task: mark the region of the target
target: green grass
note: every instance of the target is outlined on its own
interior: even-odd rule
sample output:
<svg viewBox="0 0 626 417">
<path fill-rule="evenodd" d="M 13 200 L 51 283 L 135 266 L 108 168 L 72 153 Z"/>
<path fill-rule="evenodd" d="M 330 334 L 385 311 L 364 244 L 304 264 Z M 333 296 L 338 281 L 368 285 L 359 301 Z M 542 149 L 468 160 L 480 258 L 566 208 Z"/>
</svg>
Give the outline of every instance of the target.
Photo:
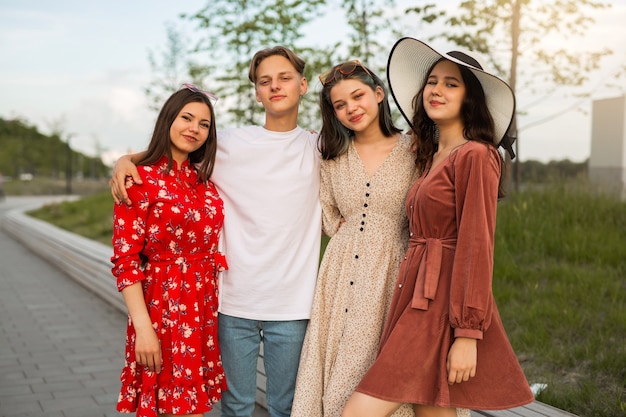
<svg viewBox="0 0 626 417">
<path fill-rule="evenodd" d="M 76 201 L 45 205 L 41 208 L 27 213 L 32 216 L 56 225 L 61 228 L 111 246 L 113 215 L 113 199 L 109 190 L 105 190 L 98 193 L 87 195 Z"/>
<path fill-rule="evenodd" d="M 24 195 L 60 195 L 67 194 L 68 189 L 68 185 L 66 181 L 62 179 L 57 179 L 36 177 L 32 180 L 28 181 L 15 180 L 7 181 L 4 186 L 4 190 L 7 195 L 23 196 Z M 78 180 L 74 179 L 69 185 L 71 194 L 80 195 L 87 195 L 104 191 L 109 189 L 108 181 L 104 179 L 98 180 L 92 180 L 88 179 L 82 180 Z"/>
<path fill-rule="evenodd" d="M 529 381 L 549 384 L 548 388 L 538 396 L 538 400 L 581 416 L 609 417 L 626 415 L 626 203 L 614 197 L 589 191 L 586 187 L 558 184 L 538 189 L 529 188 L 513 194 L 499 205 L 493 287 L 496 300 L 510 339 Z M 48 206 L 31 214 L 83 235 L 110 245 L 112 215 L 112 197 L 106 192 L 85 197 L 77 202 Z"/>
<path fill-rule="evenodd" d="M 496 261 L 494 271 L 494 292 L 509 336 L 530 382 L 548 383 L 548 389 L 538 396 L 539 400 L 582 416 L 610 416 L 625 415 L 626 406 L 626 203 L 608 195 L 589 192 L 585 188 L 556 185 L 546 189 L 527 189 L 500 203 L 496 239 Z"/>
</svg>

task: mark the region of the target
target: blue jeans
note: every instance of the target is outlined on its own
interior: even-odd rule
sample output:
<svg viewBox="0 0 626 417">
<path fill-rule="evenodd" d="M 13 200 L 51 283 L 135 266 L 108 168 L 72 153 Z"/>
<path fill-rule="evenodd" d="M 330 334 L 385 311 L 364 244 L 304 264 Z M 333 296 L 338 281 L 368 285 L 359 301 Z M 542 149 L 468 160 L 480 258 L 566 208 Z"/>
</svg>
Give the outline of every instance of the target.
<svg viewBox="0 0 626 417">
<path fill-rule="evenodd" d="M 250 417 L 255 407 L 257 382 L 257 359 L 259 355 L 261 341 L 263 341 L 263 353 L 266 376 L 266 398 L 270 417 L 290 417 L 301 350 L 308 320 L 280 321 L 262 321 L 239 318 L 220 313 L 218 322 L 219 342 L 228 389 L 222 393 L 221 408 L 221 417 Z"/>
</svg>

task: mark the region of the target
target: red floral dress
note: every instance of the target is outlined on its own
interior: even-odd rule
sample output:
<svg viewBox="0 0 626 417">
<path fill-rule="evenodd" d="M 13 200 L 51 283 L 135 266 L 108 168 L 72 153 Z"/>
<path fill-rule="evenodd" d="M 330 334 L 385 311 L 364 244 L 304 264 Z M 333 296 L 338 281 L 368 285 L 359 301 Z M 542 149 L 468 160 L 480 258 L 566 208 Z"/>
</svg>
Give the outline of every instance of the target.
<svg viewBox="0 0 626 417">
<path fill-rule="evenodd" d="M 114 206 L 114 217 L 112 271 L 117 280 L 118 291 L 141 280 L 148 310 L 161 344 L 163 367 L 159 374 L 135 363 L 135 332 L 129 316 L 127 329 L 125 363 L 121 376 L 122 386 L 116 409 L 121 412 L 137 412 L 137 416 L 155 416 L 162 413 L 184 414 L 203 413 L 211 410 L 213 404 L 221 399 L 221 392 L 227 388 L 218 344 L 217 327 L 218 292 L 218 272 L 227 268 L 226 259 L 216 250 L 223 223 L 223 202 L 213 184 L 199 182 L 196 170 L 186 161 L 178 169 L 175 161 L 171 170 L 167 171 L 167 157 L 152 166 L 138 166 L 144 185 L 135 185 L 130 178 L 126 187 L 133 205 L 119 204 Z"/>
</svg>

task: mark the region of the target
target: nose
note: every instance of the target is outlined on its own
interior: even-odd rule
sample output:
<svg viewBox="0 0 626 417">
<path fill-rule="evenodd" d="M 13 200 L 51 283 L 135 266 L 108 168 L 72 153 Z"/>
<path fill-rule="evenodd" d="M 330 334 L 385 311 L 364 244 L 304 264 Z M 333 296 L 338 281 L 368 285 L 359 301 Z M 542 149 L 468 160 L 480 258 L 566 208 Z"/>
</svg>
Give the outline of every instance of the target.
<svg viewBox="0 0 626 417">
<path fill-rule="evenodd" d="M 431 90 L 431 93 L 434 95 L 440 96 L 440 90 L 441 84 L 438 82 L 434 84 Z"/>
<path fill-rule="evenodd" d="M 346 105 L 347 111 L 349 114 L 353 112 L 357 107 L 357 105 L 355 101 L 349 100 Z"/>
<path fill-rule="evenodd" d="M 279 90 L 280 88 L 280 84 L 278 80 L 279 79 L 272 79 L 271 82 L 270 86 L 272 90 Z"/>
<path fill-rule="evenodd" d="M 189 129 L 194 132 L 198 132 L 199 130 L 199 123 L 191 123 L 190 122 Z"/>
</svg>

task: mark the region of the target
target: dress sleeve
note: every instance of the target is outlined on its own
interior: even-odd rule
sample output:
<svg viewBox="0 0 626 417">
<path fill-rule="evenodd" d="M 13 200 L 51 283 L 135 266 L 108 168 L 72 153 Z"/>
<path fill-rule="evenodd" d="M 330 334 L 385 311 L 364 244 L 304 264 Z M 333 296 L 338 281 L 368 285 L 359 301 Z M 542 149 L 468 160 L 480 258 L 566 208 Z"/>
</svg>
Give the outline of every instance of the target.
<svg viewBox="0 0 626 417">
<path fill-rule="evenodd" d="M 114 217 L 112 244 L 113 248 L 113 255 L 110 261 L 113 263 L 112 272 L 117 279 L 117 288 L 120 292 L 125 288 L 145 278 L 141 265 L 142 261 L 140 255 L 144 247 L 146 236 L 146 218 L 150 204 L 146 191 L 149 185 L 135 185 L 129 176 L 126 184 L 128 195 L 132 202 L 130 206 L 123 203 L 114 205 Z"/>
<path fill-rule="evenodd" d="M 322 211 L 322 232 L 328 236 L 333 236 L 339 228 L 341 216 L 334 194 L 332 181 L 333 177 L 332 168 L 333 161 L 322 161 L 321 165 L 320 188 L 320 200 Z"/>
<path fill-rule="evenodd" d="M 465 337 L 482 339 L 483 333 L 490 325 L 493 305 L 492 283 L 495 226 L 500 170 L 498 151 L 486 145 L 473 147 L 465 153 L 457 155 L 454 178 L 456 202 L 457 234 L 457 241 L 452 273 L 450 296 L 450 317 L 451 325 L 455 330 L 455 337 Z"/>
</svg>

